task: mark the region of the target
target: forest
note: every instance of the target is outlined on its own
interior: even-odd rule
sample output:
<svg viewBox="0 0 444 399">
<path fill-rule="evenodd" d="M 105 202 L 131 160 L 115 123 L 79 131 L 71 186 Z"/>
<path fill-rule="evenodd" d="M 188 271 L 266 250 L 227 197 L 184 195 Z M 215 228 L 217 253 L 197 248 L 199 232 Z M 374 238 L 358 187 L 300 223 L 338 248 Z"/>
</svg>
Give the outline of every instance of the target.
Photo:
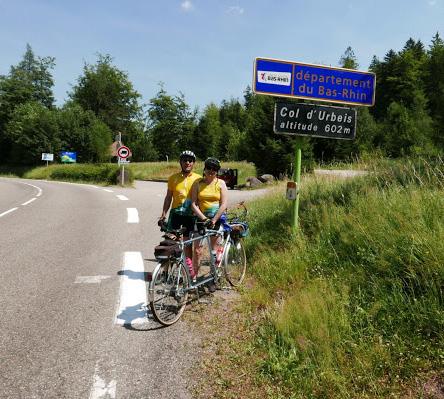
<svg viewBox="0 0 444 399">
<path fill-rule="evenodd" d="M 32 165 L 41 163 L 41 152 L 57 154 L 63 151 L 77 151 L 77 163 L 111 162 L 110 147 L 119 131 L 125 144 L 132 149 L 132 162 L 141 162 L 177 159 L 184 148 L 193 150 L 201 160 L 213 155 L 224 161 L 237 161 L 246 160 L 254 163 L 259 171 L 284 176 L 290 172 L 296 140 L 302 140 L 304 165 L 323 164 L 335 161 L 349 161 L 376 155 L 394 158 L 417 156 L 434 157 L 441 155 L 444 147 L 444 42 L 437 32 L 426 47 L 421 41 L 409 38 L 402 49 L 388 51 L 382 60 L 373 55 L 368 70 L 376 74 L 376 99 L 373 107 L 357 107 L 357 127 L 355 140 L 335 140 L 319 138 L 302 138 L 283 136 L 273 133 L 273 115 L 276 98 L 254 94 L 248 85 L 240 97 L 227 99 L 218 104 L 209 104 L 202 109 L 193 109 L 187 104 L 184 93 L 169 94 L 161 82 L 157 93 L 146 103 L 131 81 L 127 72 L 120 70 L 114 65 L 112 56 L 99 54 L 94 65 L 86 63 L 68 95 L 68 100 L 61 106 L 56 106 L 53 91 L 54 81 L 52 73 L 56 60 L 50 56 L 38 57 L 28 43 L 23 57 L 17 65 L 11 66 L 8 74 L 0 76 L 0 144 L 4 154 L 2 163 Z M 361 70 L 352 48 L 348 46 L 343 55 L 339 57 L 338 67 Z"/>
</svg>

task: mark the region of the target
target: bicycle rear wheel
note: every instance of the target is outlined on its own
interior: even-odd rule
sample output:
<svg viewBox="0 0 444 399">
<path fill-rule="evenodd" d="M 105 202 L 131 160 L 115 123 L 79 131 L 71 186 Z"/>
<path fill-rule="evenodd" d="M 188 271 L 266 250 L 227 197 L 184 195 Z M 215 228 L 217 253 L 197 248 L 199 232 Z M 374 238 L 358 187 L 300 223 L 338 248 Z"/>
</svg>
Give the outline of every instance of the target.
<svg viewBox="0 0 444 399">
<path fill-rule="evenodd" d="M 179 320 L 185 309 L 188 297 L 188 279 L 186 271 L 182 263 L 179 263 L 175 260 L 165 260 L 157 266 L 153 273 L 149 291 L 150 299 L 150 307 L 155 318 L 158 322 L 166 326 L 172 325 Z"/>
<path fill-rule="evenodd" d="M 230 239 L 230 243 L 229 243 L 225 257 L 224 268 L 225 276 L 228 282 L 233 286 L 239 286 L 244 279 L 246 270 L 246 259 L 245 250 L 242 241 L 239 239 L 236 240 Z"/>
</svg>

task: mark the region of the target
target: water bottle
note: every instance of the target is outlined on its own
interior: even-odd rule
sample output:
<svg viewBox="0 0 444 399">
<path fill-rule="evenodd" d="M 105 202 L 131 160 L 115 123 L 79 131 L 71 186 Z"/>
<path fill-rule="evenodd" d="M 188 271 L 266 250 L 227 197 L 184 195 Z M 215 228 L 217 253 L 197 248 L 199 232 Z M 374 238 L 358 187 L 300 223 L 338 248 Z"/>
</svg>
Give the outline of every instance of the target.
<svg viewBox="0 0 444 399">
<path fill-rule="evenodd" d="M 217 249 L 216 258 L 216 265 L 219 265 L 221 261 L 223 253 L 223 248 L 220 244 Z"/>
<path fill-rule="evenodd" d="M 217 260 L 217 252 L 215 250 L 211 250 L 212 263 L 215 264 L 216 264 Z"/>
</svg>

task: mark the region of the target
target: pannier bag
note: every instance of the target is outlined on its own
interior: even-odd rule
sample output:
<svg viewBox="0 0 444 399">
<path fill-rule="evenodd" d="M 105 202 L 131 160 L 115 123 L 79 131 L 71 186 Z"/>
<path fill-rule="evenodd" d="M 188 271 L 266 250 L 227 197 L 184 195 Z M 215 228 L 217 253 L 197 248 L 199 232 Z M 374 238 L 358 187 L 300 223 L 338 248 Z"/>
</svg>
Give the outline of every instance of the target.
<svg viewBox="0 0 444 399">
<path fill-rule="evenodd" d="M 154 255 L 156 259 L 167 259 L 172 256 L 176 257 L 180 257 L 181 251 L 179 245 L 177 241 L 167 238 L 165 240 L 161 241 L 159 245 L 155 247 L 154 251 Z"/>
<path fill-rule="evenodd" d="M 231 231 L 230 235 L 234 238 L 246 237 L 247 236 L 249 232 L 249 228 L 248 223 L 244 222 L 238 222 L 240 223 L 230 224 L 231 230 Z"/>
</svg>

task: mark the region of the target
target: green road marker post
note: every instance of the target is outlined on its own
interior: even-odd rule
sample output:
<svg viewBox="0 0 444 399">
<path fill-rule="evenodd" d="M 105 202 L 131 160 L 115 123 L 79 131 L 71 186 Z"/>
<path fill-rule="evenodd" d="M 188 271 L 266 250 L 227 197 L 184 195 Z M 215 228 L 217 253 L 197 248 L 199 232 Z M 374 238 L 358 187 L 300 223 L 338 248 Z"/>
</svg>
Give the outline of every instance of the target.
<svg viewBox="0 0 444 399">
<path fill-rule="evenodd" d="M 300 180 L 301 172 L 301 151 L 302 145 L 301 138 L 296 138 L 295 159 L 295 167 L 293 173 L 293 179 L 296 185 L 296 197 L 293 203 L 293 214 L 292 229 L 295 234 L 298 230 L 298 219 L 299 197 Z"/>
</svg>

